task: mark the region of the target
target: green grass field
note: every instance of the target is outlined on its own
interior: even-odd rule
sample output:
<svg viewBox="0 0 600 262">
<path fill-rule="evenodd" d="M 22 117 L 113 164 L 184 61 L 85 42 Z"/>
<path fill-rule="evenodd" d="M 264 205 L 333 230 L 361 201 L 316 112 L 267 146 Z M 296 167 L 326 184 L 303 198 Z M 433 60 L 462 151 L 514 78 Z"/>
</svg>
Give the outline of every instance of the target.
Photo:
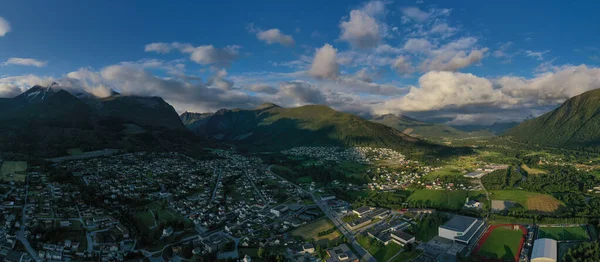
<svg viewBox="0 0 600 262">
<path fill-rule="evenodd" d="M 318 236 L 318 233 L 332 228 L 334 227 L 333 223 L 327 218 L 322 218 L 312 223 L 301 226 L 291 231 L 291 234 L 295 236 L 299 236 L 305 239 L 314 239 L 317 241 L 323 239 L 332 240 L 340 236 L 340 234 L 337 230 L 330 234 L 322 236 Z"/>
<path fill-rule="evenodd" d="M 298 178 L 296 181 L 299 183 L 311 183 L 313 181 L 311 177 L 309 176 L 305 176 Z"/>
<path fill-rule="evenodd" d="M 490 235 L 481 248 L 478 253 L 479 256 L 495 259 L 509 260 L 513 261 L 515 256 L 519 251 L 519 247 L 520 241 L 523 236 L 521 230 L 515 230 L 499 227 L 493 230 Z"/>
<path fill-rule="evenodd" d="M 527 173 L 531 175 L 544 174 L 546 173 L 546 171 L 539 169 L 535 168 L 531 168 L 524 164 L 521 165 L 521 166 L 523 170 L 527 172 Z"/>
<path fill-rule="evenodd" d="M 554 212 L 564 206 L 564 202 L 560 201 L 551 195 L 537 193 L 519 190 L 495 190 L 491 192 L 491 196 L 492 200 L 506 200 L 515 202 L 529 210 L 535 211 L 546 212 Z"/>
<path fill-rule="evenodd" d="M 25 181 L 26 177 L 26 175 L 25 171 L 26 171 L 28 166 L 26 161 L 4 161 L 0 170 L 0 178 L 1 178 L 6 181 L 17 181 L 21 182 Z"/>
<path fill-rule="evenodd" d="M 400 251 L 402 248 L 401 246 L 395 243 L 391 243 L 387 245 L 387 246 L 373 238 L 366 236 L 362 236 L 357 238 L 357 242 L 363 247 L 378 261 L 387 261 Z"/>
<path fill-rule="evenodd" d="M 431 190 L 430 190 L 422 189 L 420 190 L 416 190 L 409 196 L 407 201 L 412 204 L 418 206 L 423 204 L 423 207 L 444 208 L 453 210 L 457 210 L 461 209 L 464 204 L 467 197 L 471 195 L 474 196 L 479 194 L 478 192 L 460 191 Z"/>
<path fill-rule="evenodd" d="M 554 239 L 558 241 L 575 240 L 589 240 L 589 236 L 585 226 L 576 226 L 574 227 L 539 227 L 538 232 L 538 238 L 547 238 Z"/>
</svg>

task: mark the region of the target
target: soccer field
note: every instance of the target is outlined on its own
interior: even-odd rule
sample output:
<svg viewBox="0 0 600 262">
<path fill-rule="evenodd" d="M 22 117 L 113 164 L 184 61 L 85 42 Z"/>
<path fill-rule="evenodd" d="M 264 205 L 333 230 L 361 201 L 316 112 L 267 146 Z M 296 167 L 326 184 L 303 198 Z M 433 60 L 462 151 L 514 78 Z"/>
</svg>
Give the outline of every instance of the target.
<svg viewBox="0 0 600 262">
<path fill-rule="evenodd" d="M 572 227 L 539 227 L 538 232 L 538 239 L 543 238 L 548 238 L 553 239 L 558 241 L 577 240 L 589 240 L 589 236 L 585 226 L 576 226 Z"/>
<path fill-rule="evenodd" d="M 500 259 L 505 261 L 508 260 L 513 261 L 518 253 L 519 251 L 521 240 L 523 237 L 523 232 L 520 230 L 516 230 L 510 229 L 503 227 L 498 227 L 493 230 L 483 244 L 477 254 L 478 256 L 485 257 L 492 259 Z"/>
</svg>

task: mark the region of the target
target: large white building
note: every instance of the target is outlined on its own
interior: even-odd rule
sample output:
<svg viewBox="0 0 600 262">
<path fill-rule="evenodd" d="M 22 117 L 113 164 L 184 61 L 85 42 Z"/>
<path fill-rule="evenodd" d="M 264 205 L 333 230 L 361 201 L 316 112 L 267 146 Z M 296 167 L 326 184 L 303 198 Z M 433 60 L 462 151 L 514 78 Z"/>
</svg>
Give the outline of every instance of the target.
<svg viewBox="0 0 600 262">
<path fill-rule="evenodd" d="M 553 239 L 545 238 L 541 238 L 543 239 L 538 239 L 534 241 L 534 243 L 530 262 L 554 262 L 558 261 L 557 248 L 557 241 Z"/>
<path fill-rule="evenodd" d="M 475 235 L 477 235 L 484 225 L 484 221 L 476 218 L 464 216 L 456 215 L 446 223 L 438 228 L 438 234 L 439 236 L 450 240 L 468 245 Z"/>
</svg>

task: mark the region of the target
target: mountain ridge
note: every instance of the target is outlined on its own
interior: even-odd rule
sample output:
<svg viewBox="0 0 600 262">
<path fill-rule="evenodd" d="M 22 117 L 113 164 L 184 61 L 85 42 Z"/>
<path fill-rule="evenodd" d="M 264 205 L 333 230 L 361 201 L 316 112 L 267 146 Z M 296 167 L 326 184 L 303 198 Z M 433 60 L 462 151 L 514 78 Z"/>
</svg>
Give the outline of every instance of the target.
<svg viewBox="0 0 600 262">
<path fill-rule="evenodd" d="M 595 148 L 600 146 L 600 112 L 600 89 L 595 89 L 573 97 L 567 100 L 557 108 L 538 117 L 525 121 L 519 125 L 507 131 L 504 135 L 514 140 L 527 143 L 558 147 L 577 148 Z"/>
</svg>

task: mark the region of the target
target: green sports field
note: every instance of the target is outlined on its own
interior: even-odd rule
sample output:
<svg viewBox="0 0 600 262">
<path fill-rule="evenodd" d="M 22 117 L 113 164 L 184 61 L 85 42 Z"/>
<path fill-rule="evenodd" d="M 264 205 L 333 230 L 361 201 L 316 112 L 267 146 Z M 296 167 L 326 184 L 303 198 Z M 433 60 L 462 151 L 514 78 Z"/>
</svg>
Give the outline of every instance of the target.
<svg viewBox="0 0 600 262">
<path fill-rule="evenodd" d="M 6 181 L 14 180 L 15 181 L 25 181 L 26 177 L 26 175 L 25 171 L 26 171 L 28 166 L 26 161 L 4 161 L 0 170 L 0 178 L 1 178 Z"/>
<path fill-rule="evenodd" d="M 479 256 L 485 257 L 493 259 L 510 260 L 514 260 L 515 256 L 519 251 L 519 246 L 521 239 L 523 235 L 522 231 L 518 230 L 514 230 L 502 227 L 498 227 L 491 232 L 491 234 L 483 244 L 481 248 L 478 253 Z"/>
<path fill-rule="evenodd" d="M 585 226 L 576 226 L 572 227 L 539 227 L 538 232 L 538 239 L 543 238 L 548 238 L 553 239 L 558 241 L 577 240 L 589 240 L 589 236 Z"/>
<path fill-rule="evenodd" d="M 416 190 L 408 197 L 408 202 L 418 207 L 421 205 L 424 207 L 442 208 L 454 210 L 460 210 L 464 204 L 467 197 L 470 196 L 475 196 L 479 194 L 479 192 L 471 191 L 461 191 L 431 190 L 424 189 L 420 190 Z"/>
</svg>

